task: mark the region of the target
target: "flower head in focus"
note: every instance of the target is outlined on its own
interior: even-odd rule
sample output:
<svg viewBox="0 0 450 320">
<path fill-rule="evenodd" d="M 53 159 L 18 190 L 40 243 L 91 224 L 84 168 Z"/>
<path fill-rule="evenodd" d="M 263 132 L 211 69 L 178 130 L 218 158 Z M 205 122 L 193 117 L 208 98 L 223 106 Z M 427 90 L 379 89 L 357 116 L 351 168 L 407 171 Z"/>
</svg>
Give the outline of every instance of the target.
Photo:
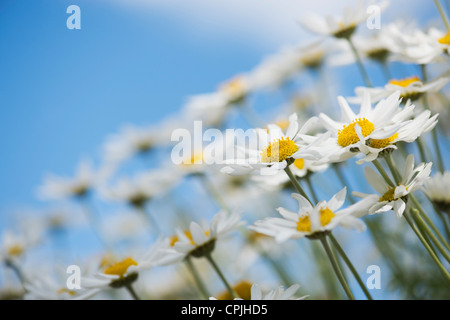
<svg viewBox="0 0 450 320">
<path fill-rule="evenodd" d="M 298 201 L 299 208 L 296 213 L 282 207 L 276 209 L 283 218 L 267 218 L 257 221 L 249 228 L 260 233 L 274 237 L 276 241 L 280 243 L 292 238 L 297 238 L 308 237 L 313 238 L 318 237 L 340 225 L 346 227 L 354 228 L 360 231 L 366 230 L 363 222 L 357 218 L 371 206 L 375 200 L 375 197 L 368 198 L 349 206 L 344 209 L 339 209 L 344 205 L 346 194 L 346 187 L 337 193 L 328 201 L 322 201 L 314 206 L 305 198 L 297 193 L 293 193 L 292 197 Z"/>
<path fill-rule="evenodd" d="M 422 163 L 415 167 L 414 164 L 414 157 L 411 153 L 406 159 L 405 168 L 401 180 L 397 186 L 392 186 L 388 183 L 370 167 L 365 167 L 365 176 L 370 185 L 379 193 L 378 199 L 368 211 L 368 214 L 372 214 L 385 212 L 393 210 L 400 219 L 407 208 L 408 200 L 408 195 L 421 188 L 430 176 L 432 163 Z M 357 197 L 364 198 L 373 198 L 374 194 L 367 194 L 354 191 L 352 194 Z"/>
<path fill-rule="evenodd" d="M 279 125 L 273 124 L 269 124 L 266 129 L 259 128 L 251 130 L 254 134 L 250 139 L 250 145 L 246 145 L 246 140 L 240 145 L 236 146 L 239 153 L 237 159 L 227 159 L 224 167 L 220 170 L 224 173 L 234 175 L 247 174 L 257 172 L 264 175 L 273 175 L 285 168 L 294 161 L 299 158 L 316 160 L 322 156 L 316 149 L 314 145 L 323 139 L 319 136 L 311 144 L 305 145 L 298 143 L 299 137 L 305 134 L 317 121 L 316 117 L 311 118 L 300 128 L 297 119 L 297 114 L 293 113 L 289 118 L 289 124 L 285 133 Z"/>
<path fill-rule="evenodd" d="M 214 249 L 216 241 L 225 237 L 245 223 L 241 219 L 241 214 L 236 212 L 230 213 L 226 211 L 221 211 L 212 218 L 210 224 L 191 222 L 188 230 L 183 230 L 177 229 L 175 235 L 166 238 L 163 242 L 166 245 L 160 250 L 161 254 L 156 263 L 163 265 L 173 264 L 183 260 L 188 256 L 192 256 L 196 258 L 210 254 Z"/>
<path fill-rule="evenodd" d="M 408 124 L 413 113 L 414 105 L 409 105 L 404 108 L 400 108 L 400 92 L 397 91 L 385 99 L 381 100 L 372 108 L 369 96 L 365 94 L 358 113 L 354 113 L 346 101 L 343 97 L 338 97 L 338 101 L 341 109 L 341 120 L 337 121 L 333 120 L 325 114 L 321 113 L 319 117 L 322 121 L 323 125 L 331 133 L 331 137 L 324 146 L 329 152 L 328 156 L 331 162 L 337 162 L 346 160 L 360 153 L 366 154 L 365 161 L 373 161 L 378 155 L 380 150 L 387 147 L 394 148 L 393 142 L 399 137 L 399 133 L 402 128 Z"/>
</svg>

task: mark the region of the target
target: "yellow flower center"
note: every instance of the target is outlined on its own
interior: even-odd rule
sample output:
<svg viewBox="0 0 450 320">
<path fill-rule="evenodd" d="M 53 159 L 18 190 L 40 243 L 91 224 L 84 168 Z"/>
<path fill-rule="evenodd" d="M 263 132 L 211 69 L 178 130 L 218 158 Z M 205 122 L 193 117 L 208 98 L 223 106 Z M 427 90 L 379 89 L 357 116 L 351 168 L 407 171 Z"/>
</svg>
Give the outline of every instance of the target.
<svg viewBox="0 0 450 320">
<path fill-rule="evenodd" d="M 269 144 L 261 153 L 261 161 L 264 163 L 281 162 L 291 157 L 299 149 L 295 142 L 287 138 L 285 139 L 284 137 L 274 142 Z"/>
<path fill-rule="evenodd" d="M 136 261 L 131 258 L 127 258 L 125 259 L 112 265 L 105 270 L 104 273 L 110 275 L 117 275 L 123 277 L 124 275 L 127 271 L 129 267 L 133 265 L 137 266 L 138 264 Z"/>
<path fill-rule="evenodd" d="M 236 293 L 238 297 L 244 300 L 251 300 L 251 289 L 252 285 L 250 282 L 243 280 L 235 285 L 233 288 L 234 292 Z M 229 292 L 228 290 L 219 295 L 218 300 L 233 300 L 233 298 Z"/>
<path fill-rule="evenodd" d="M 398 133 L 395 133 L 394 135 L 388 138 L 384 139 L 372 139 L 370 145 L 370 147 L 379 149 L 387 147 L 389 145 L 398 137 Z"/>
<path fill-rule="evenodd" d="M 416 82 L 421 81 L 419 77 L 415 76 L 413 77 L 412 77 L 401 79 L 393 79 L 389 81 L 389 84 L 391 84 L 399 86 L 406 88 L 407 87 L 412 83 Z"/>
<path fill-rule="evenodd" d="M 333 218 L 336 215 L 328 208 L 324 208 L 326 209 L 320 209 L 320 220 L 321 226 L 325 226 L 330 223 Z M 305 216 L 301 217 L 300 217 L 298 222 L 297 223 L 297 231 L 304 232 L 311 232 L 311 222 L 308 215 Z"/>
<path fill-rule="evenodd" d="M 58 290 L 57 293 L 57 294 L 61 294 L 66 293 L 72 296 L 73 296 L 77 293 L 74 291 L 72 291 L 66 288 L 62 288 Z"/>
<path fill-rule="evenodd" d="M 294 164 L 294 166 L 300 170 L 302 170 L 304 167 L 305 162 L 303 158 L 298 158 L 300 159 L 296 159 L 293 164 Z"/>
<path fill-rule="evenodd" d="M 450 45 L 450 33 L 449 31 L 446 35 L 438 40 L 439 43 L 447 45 Z"/>
<path fill-rule="evenodd" d="M 182 164 L 186 166 L 197 164 L 198 164 L 202 163 L 203 159 L 203 153 L 201 152 L 194 152 L 196 153 L 192 153 L 190 158 L 187 158 L 183 160 Z"/>
<path fill-rule="evenodd" d="M 184 233 L 184 234 L 189 240 L 192 245 L 195 245 L 195 243 L 192 236 L 191 232 L 189 230 L 185 230 Z M 170 237 L 170 245 L 173 246 L 180 240 L 178 236 L 176 235 L 174 235 Z M 205 235 L 208 236 L 209 236 L 209 230 L 205 231 Z"/>
<path fill-rule="evenodd" d="M 384 194 L 382 195 L 384 196 L 379 197 L 379 200 L 380 202 L 385 201 L 393 201 L 395 200 L 394 196 L 395 192 L 395 188 L 388 187 L 388 191 Z"/>
<path fill-rule="evenodd" d="M 348 126 L 344 125 L 343 129 L 338 131 L 338 144 L 343 147 L 346 147 L 359 141 L 357 134 L 354 128 L 356 123 L 360 126 L 362 131 L 362 135 L 365 137 L 369 135 L 374 129 L 374 124 L 364 118 L 359 118 L 354 120 L 351 124 L 347 125 Z"/>
<path fill-rule="evenodd" d="M 238 76 L 221 86 L 221 91 L 223 92 L 232 99 L 234 100 L 238 100 L 244 97 L 246 92 L 246 89 L 245 82 L 242 77 Z"/>
<path fill-rule="evenodd" d="M 23 246 L 17 244 L 8 248 L 8 254 L 11 256 L 20 256 L 24 251 L 24 250 Z"/>
</svg>

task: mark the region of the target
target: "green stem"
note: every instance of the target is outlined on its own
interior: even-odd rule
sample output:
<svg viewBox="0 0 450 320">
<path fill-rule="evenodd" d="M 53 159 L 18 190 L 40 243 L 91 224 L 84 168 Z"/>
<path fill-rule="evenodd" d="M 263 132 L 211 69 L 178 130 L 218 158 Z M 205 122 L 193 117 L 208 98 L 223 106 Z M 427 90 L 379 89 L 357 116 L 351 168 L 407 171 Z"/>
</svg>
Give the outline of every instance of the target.
<svg viewBox="0 0 450 320">
<path fill-rule="evenodd" d="M 141 300 L 139 296 L 136 293 L 131 284 L 127 284 L 126 286 L 125 284 L 125 287 L 133 298 L 135 300 Z"/>
<path fill-rule="evenodd" d="M 434 1 L 439 12 L 446 28 L 448 33 L 449 31 L 450 33 L 450 24 L 443 10 L 443 9 L 438 0 L 436 0 Z"/>
<path fill-rule="evenodd" d="M 355 299 L 346 280 L 345 279 L 338 265 L 338 264 L 337 260 L 330 247 L 326 238 L 326 236 L 321 236 L 320 240 L 326 252 L 331 263 L 335 273 L 339 280 L 347 296 L 350 300 L 355 300 Z"/>
<path fill-rule="evenodd" d="M 206 287 L 201 279 L 200 275 L 198 274 L 197 270 L 193 264 L 189 255 L 188 255 L 185 260 L 186 264 L 194 279 L 198 287 L 198 288 L 204 299 L 209 299 L 210 296 L 206 288 Z"/>
<path fill-rule="evenodd" d="M 348 42 L 355 57 L 357 65 L 362 76 L 365 82 L 367 87 L 373 87 L 372 83 L 365 69 L 359 54 L 350 37 L 349 37 L 347 38 L 346 38 Z"/>
<path fill-rule="evenodd" d="M 345 262 L 355 278 L 366 296 L 369 300 L 373 300 L 373 299 L 368 290 L 364 284 L 358 273 L 348 257 L 344 251 L 335 237 L 330 232 L 329 237 L 331 240 L 333 245 L 337 250 L 338 252 Z"/>
<path fill-rule="evenodd" d="M 305 177 L 305 179 L 307 183 L 309 189 L 314 202 L 316 204 L 318 203 L 318 199 L 315 190 L 311 181 L 310 175 L 308 172 Z"/>
<path fill-rule="evenodd" d="M 332 167 L 335 172 L 335 173 L 342 185 L 343 186 L 347 186 L 345 187 L 350 188 L 350 185 L 347 180 L 343 174 L 339 164 L 333 162 Z M 356 201 L 353 197 L 350 191 L 347 195 L 348 195 L 348 198 L 351 204 L 354 204 Z"/>
<path fill-rule="evenodd" d="M 389 154 L 384 158 L 393 176 L 396 183 L 397 184 L 401 182 L 401 177 L 397 169 L 396 168 L 391 156 L 391 154 Z"/>
<path fill-rule="evenodd" d="M 431 257 L 434 261 L 447 280 L 450 282 L 450 275 L 443 265 L 437 256 L 430 247 L 420 232 L 414 224 L 411 219 L 409 215 L 409 212 L 405 211 L 404 216 L 410 226 L 423 245 L 430 255 Z"/>
<path fill-rule="evenodd" d="M 383 167 L 376 158 L 373 162 L 372 160 L 372 162 L 382 176 L 385 180 L 391 187 L 395 187 L 395 185 L 392 181 L 389 176 L 386 172 Z"/>
<path fill-rule="evenodd" d="M 419 212 L 421 218 L 426 222 L 427 226 L 427 230 L 431 233 L 430 227 L 439 239 L 444 245 L 449 252 L 450 252 L 450 246 L 445 239 L 441 233 L 433 222 L 423 209 L 416 197 L 412 196 L 411 194 L 411 198 L 414 204 Z"/>
<path fill-rule="evenodd" d="M 238 296 L 231 286 L 229 284 L 218 266 L 215 262 L 210 253 L 209 253 L 205 255 L 205 256 L 216 272 L 222 281 L 228 291 L 232 297 L 233 298 L 237 298 Z"/>
<path fill-rule="evenodd" d="M 286 166 L 284 170 L 287 174 L 290 180 L 297 191 L 300 194 L 304 197 L 310 202 L 309 198 L 305 192 L 290 169 L 288 164 L 288 166 Z"/>
<path fill-rule="evenodd" d="M 438 135 L 438 128 L 437 126 L 431 131 L 433 144 L 436 153 L 438 169 L 442 173 L 445 171 L 441 153 L 437 133 Z M 424 82 L 425 83 L 427 82 L 427 78 L 426 65 L 422 64 L 421 65 L 422 78 Z M 427 93 L 425 93 L 423 99 L 424 99 L 424 103 L 426 108 L 431 111 L 429 104 Z"/>
<path fill-rule="evenodd" d="M 422 138 L 420 137 L 416 140 L 416 144 L 417 143 L 420 156 L 422 162 L 426 163 L 427 162 L 425 148 L 423 144 Z"/>
<path fill-rule="evenodd" d="M 201 179 L 205 189 L 210 195 L 217 203 L 220 207 L 228 212 L 232 211 L 231 210 L 214 186 L 210 181 L 206 174 L 201 173 L 200 176 Z"/>
</svg>

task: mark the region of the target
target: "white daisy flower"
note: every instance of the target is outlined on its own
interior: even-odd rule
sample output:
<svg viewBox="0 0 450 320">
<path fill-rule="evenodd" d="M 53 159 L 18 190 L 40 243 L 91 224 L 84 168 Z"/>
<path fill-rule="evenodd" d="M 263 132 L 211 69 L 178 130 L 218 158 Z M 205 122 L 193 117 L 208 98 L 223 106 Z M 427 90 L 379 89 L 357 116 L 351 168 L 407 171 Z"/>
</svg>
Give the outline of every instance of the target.
<svg viewBox="0 0 450 320">
<path fill-rule="evenodd" d="M 170 136 L 172 129 L 170 122 L 163 122 L 159 125 L 147 125 L 139 126 L 131 124 L 124 125 L 119 132 L 108 136 L 106 141 L 103 146 L 103 149 L 105 162 L 115 165 L 119 164 L 131 158 L 136 155 L 148 153 L 155 148 L 167 144 L 170 140 Z"/>
<path fill-rule="evenodd" d="M 173 187 L 178 180 L 177 175 L 172 172 L 160 168 L 149 171 L 140 172 L 131 177 L 123 177 L 114 186 L 108 186 L 104 185 L 99 188 L 100 194 L 107 200 L 123 202 L 128 203 L 136 208 L 141 208 L 154 197 L 162 195 Z"/>
<path fill-rule="evenodd" d="M 369 17 L 369 13 L 367 12 L 367 8 L 362 0 L 356 2 L 356 6 L 344 6 L 342 16 L 338 17 L 329 15 L 325 17 L 312 13 L 300 19 L 299 22 L 304 28 L 314 33 L 324 36 L 333 36 L 337 38 L 348 38 L 352 36 L 359 24 L 366 21 Z M 388 2 L 386 1 L 379 2 L 374 2 L 370 4 L 375 4 L 382 10 L 386 9 Z"/>
<path fill-rule="evenodd" d="M 294 297 L 300 286 L 300 284 L 294 284 L 287 288 L 280 286 L 276 289 L 271 290 L 264 292 L 259 284 L 255 283 L 251 284 L 248 282 L 244 282 L 238 285 L 240 286 L 232 288 L 238 293 L 239 297 L 232 300 L 303 300 L 308 296 L 298 297 Z M 209 300 L 231 300 L 227 295 L 219 298 L 211 297 L 210 296 Z"/>
<path fill-rule="evenodd" d="M 422 64 L 439 63 L 449 61 L 445 54 L 448 54 L 450 46 L 450 37 L 448 33 L 446 34 L 440 30 L 435 28 L 430 28 L 425 32 L 421 30 L 413 25 L 406 25 L 402 22 L 389 24 L 384 27 L 385 31 L 393 39 L 396 44 L 392 49 L 394 53 L 390 59 L 394 61 L 399 61 L 407 63 Z"/>
<path fill-rule="evenodd" d="M 432 163 L 422 163 L 415 167 L 414 166 L 414 157 L 411 153 L 406 159 L 405 168 L 401 181 L 397 186 L 390 186 L 375 170 L 368 166 L 365 169 L 365 176 L 370 185 L 379 193 L 378 200 L 369 210 L 368 213 L 371 214 L 385 212 L 393 210 L 400 219 L 407 208 L 407 196 L 422 187 L 425 182 L 429 179 Z M 373 198 L 374 194 L 367 194 L 359 192 L 353 192 L 352 194 L 357 197 L 364 198 Z"/>
<path fill-rule="evenodd" d="M 439 208 L 445 212 L 450 213 L 450 171 L 446 171 L 442 173 L 440 172 L 435 173 L 431 178 L 424 183 L 423 190 L 430 200 L 434 202 L 437 206 Z"/>
<path fill-rule="evenodd" d="M 199 224 L 195 222 L 191 222 L 188 230 L 184 230 L 177 229 L 175 235 L 164 240 L 164 245 L 160 251 L 162 256 L 154 262 L 161 265 L 167 265 L 179 262 L 188 256 L 201 257 L 213 251 L 216 240 L 224 238 L 244 224 L 244 221 L 241 220 L 241 214 L 236 212 L 229 213 L 226 211 L 221 211 L 212 218 L 209 224 L 203 223 Z"/>
<path fill-rule="evenodd" d="M 303 159 L 316 160 L 322 156 L 318 151 L 317 145 L 322 141 L 323 137 L 318 137 L 310 144 L 301 144 L 300 137 L 306 134 L 318 119 L 314 117 L 310 119 L 300 128 L 297 119 L 297 114 L 293 113 L 289 118 L 289 125 L 285 133 L 277 124 L 269 124 L 266 129 L 257 128 L 252 130 L 253 135 L 250 139 L 251 147 L 245 146 L 237 145 L 237 150 L 240 154 L 241 158 L 229 159 L 225 161 L 226 166 L 221 169 L 222 172 L 233 175 L 247 174 L 257 172 L 264 175 L 272 175 L 285 168 L 296 159 L 303 158 Z"/>
<path fill-rule="evenodd" d="M 347 98 L 348 102 L 353 103 L 361 103 L 366 92 L 368 93 L 371 101 L 376 102 L 387 97 L 396 92 L 399 91 L 404 102 L 409 100 L 414 101 L 421 97 L 424 93 L 437 92 L 450 82 L 450 77 L 439 77 L 426 83 L 422 82 L 419 77 L 415 76 L 402 79 L 392 79 L 382 87 L 366 88 L 368 87 L 356 87 L 355 89 L 356 97 Z"/>
<path fill-rule="evenodd" d="M 57 176 L 52 174 L 47 175 L 44 179 L 44 183 L 38 188 L 38 196 L 42 199 L 46 200 L 65 199 L 73 197 L 78 198 L 85 196 L 104 178 L 101 173 L 94 170 L 90 161 L 86 160 L 82 160 L 79 164 L 74 177 L 70 178 Z"/>
<path fill-rule="evenodd" d="M 298 212 L 293 212 L 282 207 L 276 209 L 283 218 L 268 218 L 256 221 L 254 225 L 250 226 L 249 228 L 260 233 L 274 237 L 277 242 L 281 243 L 291 238 L 314 237 L 319 236 L 333 229 L 339 225 L 346 227 L 354 228 L 360 231 L 366 230 L 363 222 L 357 218 L 362 212 L 366 212 L 376 199 L 376 197 L 369 197 L 350 206 L 344 209 L 340 209 L 344 203 L 347 190 L 345 187 L 328 201 L 322 201 L 314 206 L 305 198 L 297 193 L 293 193 L 292 197 L 298 201 L 299 207 Z"/>
<path fill-rule="evenodd" d="M 254 89 L 275 89 L 281 86 L 293 78 L 306 68 L 314 69 L 325 63 L 325 57 L 329 49 L 329 47 L 320 42 L 315 42 L 310 44 L 284 47 L 276 53 L 268 56 L 249 73 Z"/>
<path fill-rule="evenodd" d="M 221 127 L 227 114 L 232 106 L 238 105 L 244 101 L 248 94 L 250 94 L 254 88 L 253 81 L 251 76 L 243 73 L 235 76 L 229 80 L 220 84 L 217 89 L 213 92 L 194 95 L 189 97 L 182 111 L 185 117 L 194 121 L 202 121 L 203 125 L 214 127 Z"/>
<path fill-rule="evenodd" d="M 331 162 L 338 162 L 346 160 L 362 152 L 369 152 L 376 153 L 371 149 L 366 148 L 366 146 L 376 149 L 384 148 L 389 145 L 397 138 L 402 127 L 408 124 L 409 118 L 413 115 L 414 105 L 409 105 L 404 108 L 400 108 L 400 92 L 397 91 L 385 99 L 380 100 L 373 109 L 368 94 L 365 95 L 360 107 L 359 113 L 355 114 L 343 97 L 338 97 L 338 101 L 341 109 L 341 121 L 336 121 L 322 113 L 319 116 L 324 126 L 331 134 L 331 138 L 322 146 L 328 150 L 327 156 Z"/>
</svg>

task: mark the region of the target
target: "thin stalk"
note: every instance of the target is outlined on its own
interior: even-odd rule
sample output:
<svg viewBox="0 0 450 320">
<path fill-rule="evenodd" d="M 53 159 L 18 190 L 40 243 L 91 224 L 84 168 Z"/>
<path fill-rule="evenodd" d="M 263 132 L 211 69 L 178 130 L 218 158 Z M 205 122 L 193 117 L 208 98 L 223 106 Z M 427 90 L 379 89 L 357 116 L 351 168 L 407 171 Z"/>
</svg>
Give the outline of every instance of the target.
<svg viewBox="0 0 450 320">
<path fill-rule="evenodd" d="M 135 300 L 141 300 L 139 296 L 136 293 L 131 284 L 127 284 L 126 286 L 125 284 L 125 287 L 133 298 Z"/>
<path fill-rule="evenodd" d="M 395 185 L 392 181 L 389 176 L 386 172 L 383 167 L 376 158 L 373 162 L 372 160 L 372 162 L 382 176 L 388 184 L 392 187 L 396 186 Z"/>
<path fill-rule="evenodd" d="M 445 171 L 441 153 L 437 133 L 438 135 L 438 128 L 437 126 L 431 131 L 433 145 L 436 153 L 438 169 L 442 173 Z M 422 64 L 421 65 L 422 78 L 425 83 L 427 82 L 427 78 L 426 65 Z M 425 106 L 429 111 L 430 109 L 427 95 L 425 92 L 424 98 L 423 96 Z"/>
<path fill-rule="evenodd" d="M 237 298 L 238 296 L 226 279 L 218 266 L 212 257 L 211 254 L 206 254 L 205 256 L 216 272 L 222 281 L 228 291 L 233 298 Z"/>
<path fill-rule="evenodd" d="M 336 174 L 336 175 L 343 186 L 350 187 L 350 185 L 343 174 L 339 164 L 333 163 L 332 166 Z M 353 204 L 356 202 L 351 193 L 348 193 L 348 198 L 351 204 Z"/>
<path fill-rule="evenodd" d="M 372 296 L 371 295 L 366 287 L 363 282 L 355 268 L 346 254 L 335 237 L 331 233 L 328 235 L 333 245 L 337 250 L 340 255 L 343 259 L 352 273 L 358 283 L 366 296 L 369 300 L 373 300 Z"/>
<path fill-rule="evenodd" d="M 305 192 L 288 166 L 286 166 L 284 170 L 290 179 L 290 180 L 297 191 L 298 192 L 310 202 L 309 198 Z"/>
<path fill-rule="evenodd" d="M 391 172 L 394 177 L 394 179 L 397 184 L 401 182 L 401 177 L 397 169 L 396 168 L 391 156 L 391 154 L 389 154 L 384 158 Z"/>
<path fill-rule="evenodd" d="M 431 257 L 446 279 L 450 282 L 450 275 L 441 262 L 437 256 L 430 247 L 420 232 L 414 224 L 411 219 L 409 215 L 409 212 L 405 211 L 404 216 L 410 226 L 421 242 L 430 255 Z"/>
<path fill-rule="evenodd" d="M 341 284 L 347 296 L 350 300 L 355 300 L 355 299 L 346 280 L 345 279 L 339 267 L 337 260 L 330 247 L 326 238 L 326 236 L 321 236 L 320 240 L 325 250 L 332 265 L 333 269 Z"/>
<path fill-rule="evenodd" d="M 415 197 L 411 195 L 411 199 L 419 213 L 421 219 L 425 220 L 427 229 L 427 232 L 431 234 L 433 232 L 428 228 L 431 228 L 435 234 L 444 245 L 446 249 L 450 252 L 450 246 L 444 238 L 433 222 L 428 216 L 424 210 L 423 209 L 419 202 Z M 434 235 L 433 236 L 435 239 Z"/>
<path fill-rule="evenodd" d="M 420 136 L 416 141 L 418 148 L 420 156 L 422 162 L 426 163 L 427 162 L 425 148 L 423 144 L 422 138 Z"/>
<path fill-rule="evenodd" d="M 436 0 L 434 1 L 442 19 L 447 30 L 447 32 L 450 32 L 450 24 L 443 10 L 443 9 L 438 0 Z"/>
<path fill-rule="evenodd" d="M 413 219 L 418 229 L 421 233 L 424 239 L 427 243 L 430 248 L 437 257 L 438 255 L 431 241 L 430 240 L 424 227 L 423 224 L 420 223 L 420 218 L 418 212 L 419 211 L 414 208 L 410 210 L 415 214 L 412 215 L 412 219 Z"/>
<path fill-rule="evenodd" d="M 194 279 L 198 287 L 198 288 L 204 299 L 209 299 L 210 295 L 207 290 L 201 278 L 192 262 L 190 257 L 188 255 L 185 260 L 186 264 Z"/>
<path fill-rule="evenodd" d="M 347 38 L 346 38 L 348 42 L 355 57 L 357 65 L 362 76 L 365 82 L 367 87 L 373 87 L 372 83 L 365 69 L 360 56 L 350 37 L 349 37 Z"/>
<path fill-rule="evenodd" d="M 205 189 L 210 195 L 217 203 L 220 207 L 228 212 L 232 211 L 231 210 L 214 186 L 206 175 L 202 173 L 200 176 L 201 179 Z"/>
<path fill-rule="evenodd" d="M 319 203 L 318 202 L 318 199 L 314 188 L 311 181 L 310 176 L 310 174 L 306 174 L 305 179 L 306 181 L 311 194 L 311 196 L 315 204 Z"/>
</svg>

